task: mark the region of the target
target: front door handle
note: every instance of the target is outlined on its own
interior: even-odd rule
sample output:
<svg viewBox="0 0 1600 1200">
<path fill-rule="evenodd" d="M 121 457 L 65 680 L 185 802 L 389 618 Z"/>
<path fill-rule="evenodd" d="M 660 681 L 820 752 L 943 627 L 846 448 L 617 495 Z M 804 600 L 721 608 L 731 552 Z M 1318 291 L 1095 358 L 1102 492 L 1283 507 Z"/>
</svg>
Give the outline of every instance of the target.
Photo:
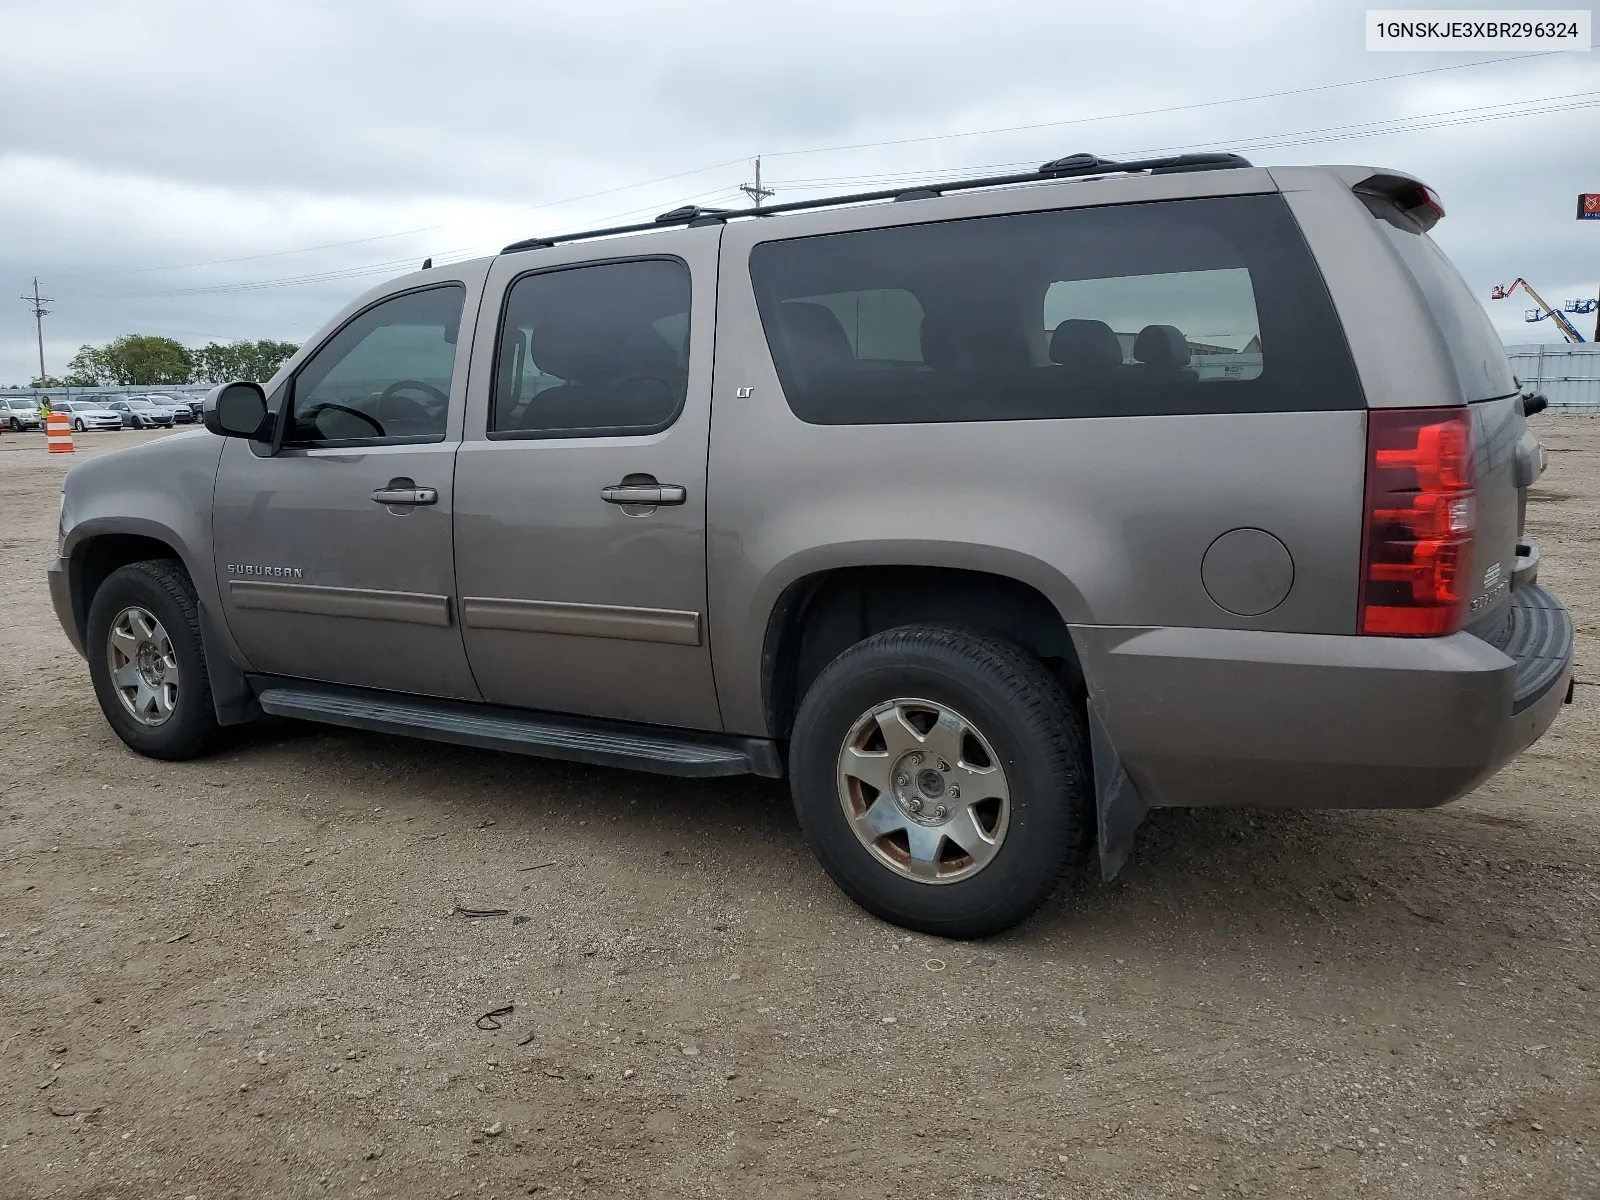
<svg viewBox="0 0 1600 1200">
<path fill-rule="evenodd" d="M 657 506 L 662 505 L 683 505 L 686 501 L 687 495 L 686 488 L 681 485 L 651 484 L 618 484 L 602 488 L 601 495 L 606 502 L 621 505 Z"/>
<path fill-rule="evenodd" d="M 374 490 L 370 497 L 374 502 L 391 506 L 432 505 L 437 503 L 438 497 L 437 490 L 430 487 L 405 487 L 389 486 Z"/>
</svg>

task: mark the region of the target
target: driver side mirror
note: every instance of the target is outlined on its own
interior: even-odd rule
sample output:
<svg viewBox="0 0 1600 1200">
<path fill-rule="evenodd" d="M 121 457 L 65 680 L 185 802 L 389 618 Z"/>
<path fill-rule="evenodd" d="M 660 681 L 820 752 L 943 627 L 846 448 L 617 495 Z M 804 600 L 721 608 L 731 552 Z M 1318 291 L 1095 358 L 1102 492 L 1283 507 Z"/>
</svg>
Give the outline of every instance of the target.
<svg viewBox="0 0 1600 1200">
<path fill-rule="evenodd" d="M 268 440 L 270 433 L 270 421 L 264 389 L 256 382 L 240 381 L 220 385 L 207 394 L 203 409 L 203 423 L 209 431 L 223 436 L 249 438 L 253 440 Z"/>
</svg>

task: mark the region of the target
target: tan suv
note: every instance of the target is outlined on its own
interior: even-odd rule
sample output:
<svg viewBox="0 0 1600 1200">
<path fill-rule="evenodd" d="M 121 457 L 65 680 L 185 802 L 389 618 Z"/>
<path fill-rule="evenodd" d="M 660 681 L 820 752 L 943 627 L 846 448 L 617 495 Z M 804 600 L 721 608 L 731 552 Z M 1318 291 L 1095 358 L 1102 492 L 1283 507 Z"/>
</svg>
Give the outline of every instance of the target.
<svg viewBox="0 0 1600 1200">
<path fill-rule="evenodd" d="M 1544 461 L 1494 330 L 1426 232 L 1444 212 L 1434 193 L 1406 174 L 1363 167 L 1258 168 L 1228 154 L 1125 163 L 1074 156 L 1022 174 L 732 212 L 682 208 L 641 226 L 520 242 L 487 259 L 429 268 L 373 290 L 338 315 L 267 383 L 217 388 L 199 429 L 80 464 L 67 478 L 51 594 L 116 733 L 142 754 L 181 759 L 211 746 L 220 728 L 264 713 L 684 776 L 788 773 L 800 822 L 825 868 L 850 895 L 886 920 L 953 937 L 991 933 L 1022 919 L 1091 852 L 1114 874 L 1147 806 L 1428 806 L 1460 797 L 1545 731 L 1570 690 L 1573 631 L 1563 607 L 1537 583 L 1538 549 L 1521 531 L 1525 493 Z"/>
</svg>

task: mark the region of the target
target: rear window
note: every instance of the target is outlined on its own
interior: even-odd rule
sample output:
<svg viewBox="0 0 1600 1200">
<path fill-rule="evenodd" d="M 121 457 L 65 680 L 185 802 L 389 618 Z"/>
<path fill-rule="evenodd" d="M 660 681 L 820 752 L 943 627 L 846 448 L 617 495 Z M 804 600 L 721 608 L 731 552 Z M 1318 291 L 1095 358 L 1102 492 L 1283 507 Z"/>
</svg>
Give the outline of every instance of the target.
<svg viewBox="0 0 1600 1200">
<path fill-rule="evenodd" d="M 1414 280 L 1438 329 L 1462 389 L 1462 400 L 1467 403 L 1511 395 L 1518 390 L 1501 340 L 1490 319 L 1456 268 L 1427 234 L 1419 230 L 1396 211 L 1396 220 L 1378 212 L 1379 226 Z"/>
<path fill-rule="evenodd" d="M 1364 402 L 1326 289 L 1284 201 L 1279 196 L 1246 196 L 1041 212 L 894 227 L 761 243 L 752 250 L 750 269 L 767 340 L 790 406 L 799 418 L 818 425 L 1361 408 Z"/>
</svg>

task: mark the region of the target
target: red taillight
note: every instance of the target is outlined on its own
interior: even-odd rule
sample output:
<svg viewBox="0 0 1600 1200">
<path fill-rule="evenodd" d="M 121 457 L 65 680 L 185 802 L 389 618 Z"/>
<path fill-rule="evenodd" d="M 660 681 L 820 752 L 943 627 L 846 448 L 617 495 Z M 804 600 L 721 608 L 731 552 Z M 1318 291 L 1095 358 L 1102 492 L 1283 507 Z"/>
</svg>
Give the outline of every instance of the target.
<svg viewBox="0 0 1600 1200">
<path fill-rule="evenodd" d="M 1464 408 L 1374 410 L 1369 412 L 1365 526 L 1359 630 L 1366 635 L 1428 636 L 1452 633 L 1464 622 L 1476 519 L 1476 502 L 1471 418 Z"/>
</svg>

